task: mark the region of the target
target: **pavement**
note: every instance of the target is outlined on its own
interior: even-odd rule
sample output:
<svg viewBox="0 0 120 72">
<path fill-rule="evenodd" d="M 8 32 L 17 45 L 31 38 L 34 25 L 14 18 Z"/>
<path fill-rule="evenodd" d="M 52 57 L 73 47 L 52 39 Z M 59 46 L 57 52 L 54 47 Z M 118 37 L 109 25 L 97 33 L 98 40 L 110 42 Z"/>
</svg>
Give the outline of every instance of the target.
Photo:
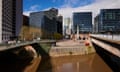
<svg viewBox="0 0 120 72">
<path fill-rule="evenodd" d="M 73 41 L 75 40 L 62 40 L 64 41 L 60 41 L 56 43 L 56 46 L 61 46 L 59 47 L 66 46 L 77 46 L 82 44 L 83 45 L 84 45 L 84 41 L 80 40 L 82 41 L 78 40 Z"/>
<path fill-rule="evenodd" d="M 93 48 L 91 41 L 90 43 L 90 39 L 88 40 L 63 40 L 56 42 L 56 46 L 53 46 L 51 49 L 49 54 L 51 54 L 49 55 L 53 57 L 60 56 L 73 55 L 82 55 L 92 53 L 96 52 L 95 51 L 94 46 Z M 90 44 L 86 46 L 86 43 L 88 43 Z"/>
</svg>

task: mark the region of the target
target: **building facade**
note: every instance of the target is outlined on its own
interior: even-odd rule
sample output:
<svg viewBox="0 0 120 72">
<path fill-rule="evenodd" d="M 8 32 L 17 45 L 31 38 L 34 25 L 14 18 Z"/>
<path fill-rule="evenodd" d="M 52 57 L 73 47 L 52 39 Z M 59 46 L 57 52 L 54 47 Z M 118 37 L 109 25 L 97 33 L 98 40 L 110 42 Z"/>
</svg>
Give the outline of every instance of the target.
<svg viewBox="0 0 120 72">
<path fill-rule="evenodd" d="M 22 23 L 22 0 L 0 0 L 0 44 L 2 42 L 6 42 L 7 41 L 16 39 L 16 37 L 18 37 L 20 31 L 20 27 Z"/>
<path fill-rule="evenodd" d="M 62 36 L 63 32 L 63 16 L 58 16 L 57 19 L 57 33 L 61 34 Z"/>
<path fill-rule="evenodd" d="M 94 19 L 93 32 L 94 33 L 98 33 L 100 29 L 99 30 L 100 26 L 100 15 L 97 15 Z"/>
<path fill-rule="evenodd" d="M 23 21 L 21 29 L 19 36 L 20 36 L 20 40 L 28 40 L 32 39 L 32 35 L 30 35 L 30 31 L 29 28 L 30 30 L 29 21 L 29 17 L 24 15 L 23 16 Z"/>
<path fill-rule="evenodd" d="M 64 17 L 64 35 L 70 35 L 71 33 L 71 29 L 72 19 L 70 17 L 66 17 L 65 19 Z"/>
<path fill-rule="evenodd" d="M 101 9 L 99 16 L 99 19 L 98 23 L 99 21 L 98 26 L 98 32 L 109 32 L 116 33 L 120 33 L 120 27 L 119 29 L 120 25 L 120 9 Z"/>
<path fill-rule="evenodd" d="M 77 33 L 78 30 L 76 29 L 79 29 L 79 33 L 87 33 L 92 32 L 92 12 L 75 12 L 77 13 L 73 13 L 73 32 L 76 33 Z"/>
<path fill-rule="evenodd" d="M 50 38 L 50 36 L 56 32 L 57 32 L 57 20 L 58 10 L 54 8 L 49 9 L 51 10 L 46 11 L 34 12 L 30 14 L 30 26 L 37 28 L 38 28 L 42 31 L 40 36 L 44 37 L 47 36 L 49 36 Z M 47 39 L 48 37 L 46 37 Z"/>
</svg>

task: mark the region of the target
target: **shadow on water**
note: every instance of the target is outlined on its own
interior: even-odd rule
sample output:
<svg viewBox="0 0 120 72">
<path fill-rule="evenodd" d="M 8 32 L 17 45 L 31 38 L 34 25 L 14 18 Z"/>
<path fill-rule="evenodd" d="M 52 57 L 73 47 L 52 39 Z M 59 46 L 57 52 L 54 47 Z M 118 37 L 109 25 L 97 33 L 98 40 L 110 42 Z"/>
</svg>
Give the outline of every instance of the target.
<svg viewBox="0 0 120 72">
<path fill-rule="evenodd" d="M 17 55 L 18 54 L 14 53 L 14 50 L 7 50 L 5 51 L 1 51 L 0 54 L 0 72 L 23 72 L 24 68 L 28 65 L 30 65 L 30 63 L 32 59 L 32 58 L 27 57 L 25 58 L 21 57 L 23 56 Z M 27 56 L 26 54 L 24 57 Z M 24 50 L 23 49 L 23 51 L 24 51 Z"/>
<path fill-rule="evenodd" d="M 37 68 L 36 66 L 37 70 L 36 72 L 112 72 L 97 54 L 95 53 L 87 55 L 79 55 L 73 56 L 75 55 L 68 56 L 64 56 L 52 58 L 48 55 L 50 54 L 44 50 L 46 48 L 43 48 L 40 44 L 36 43 L 35 44 L 31 44 L 31 47 L 32 45 L 37 52 L 39 56 L 40 54 L 41 56 L 41 58 L 40 63 L 38 67 Z M 27 66 L 31 65 L 31 62 L 33 58 L 31 57 L 30 57 L 29 53 L 25 51 L 23 47 L 21 51 L 21 48 L 14 48 L 16 49 L 4 51 L 0 52 L 0 72 L 27 72 L 29 71 L 24 71 L 24 70 Z M 18 55 L 16 52 L 17 50 L 19 53 Z"/>
<path fill-rule="evenodd" d="M 28 53 L 30 52 L 27 52 L 24 48 L 18 47 L 19 48 L 9 49 L 11 50 L 0 51 L 0 72 L 25 72 L 25 69 L 26 67 L 31 65 L 32 63 L 31 62 L 33 59 L 33 57 L 29 55 L 32 55 Z M 50 57 L 48 53 L 46 52 L 45 51 L 40 45 L 41 44 L 36 43 L 35 44 L 31 44 L 32 48 L 33 46 L 36 51 L 37 51 L 38 55 L 41 55 L 41 58 L 39 66 L 37 72 L 45 72 L 46 68 L 48 70 L 46 67 L 46 65 L 44 65 L 46 62 L 46 60 L 50 60 Z M 50 68 L 51 66 L 51 65 L 50 61 L 47 61 L 47 63 L 49 66 Z M 53 71 L 48 71 L 51 72 Z M 51 67 L 50 69 L 52 69 Z"/>
<path fill-rule="evenodd" d="M 37 44 L 33 44 L 32 46 L 34 47 L 37 52 L 37 53 L 41 55 L 41 60 L 37 70 L 37 72 L 52 72 L 52 68 L 51 59 L 48 52 L 45 51 L 41 45 Z"/>
<path fill-rule="evenodd" d="M 97 53 L 105 62 L 113 71 L 114 72 L 120 72 L 120 58 L 117 56 L 116 56 L 113 54 L 102 48 L 94 43 L 93 44 L 95 47 Z"/>
</svg>

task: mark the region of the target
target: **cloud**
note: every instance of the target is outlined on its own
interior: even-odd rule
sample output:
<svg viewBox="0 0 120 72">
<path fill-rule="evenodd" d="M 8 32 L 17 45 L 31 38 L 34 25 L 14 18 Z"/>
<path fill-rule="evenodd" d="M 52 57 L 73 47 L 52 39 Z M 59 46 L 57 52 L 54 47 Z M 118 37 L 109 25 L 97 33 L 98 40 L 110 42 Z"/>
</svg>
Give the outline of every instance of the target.
<svg viewBox="0 0 120 72">
<path fill-rule="evenodd" d="M 93 16 L 92 22 L 94 25 L 94 18 L 98 13 L 99 15 L 100 9 L 106 9 L 119 8 L 120 10 L 120 3 L 119 5 L 120 1 L 120 0 L 96 0 L 92 3 L 84 6 L 75 7 L 77 8 L 72 8 L 71 6 L 62 8 L 59 8 L 59 14 L 63 16 L 63 18 L 68 18 L 68 17 L 72 18 L 73 11 L 74 12 L 92 12 Z M 64 21 L 63 20 L 63 25 L 65 25 Z M 72 26 L 72 23 L 71 24 Z"/>
<path fill-rule="evenodd" d="M 29 9 L 24 11 L 23 14 L 29 16 L 29 15 L 31 12 L 35 12 L 39 10 L 40 6 L 38 5 L 32 5 Z"/>
<path fill-rule="evenodd" d="M 75 12 L 82 12 L 89 11 L 93 12 L 93 15 L 94 17 L 99 13 L 100 9 L 113 8 L 120 8 L 120 3 L 119 5 L 120 1 L 120 0 L 96 0 L 92 3 L 87 5 L 74 8 L 71 7 L 71 6 L 60 8 L 59 9 L 59 13 L 63 15 L 65 17 L 72 17 L 72 13 Z M 71 0 L 71 1 L 72 1 L 73 0 Z"/>
<path fill-rule="evenodd" d="M 72 13 L 75 12 L 84 12 L 89 11 L 93 12 L 93 17 L 94 17 L 99 13 L 100 9 L 113 8 L 120 8 L 120 3 L 119 5 L 120 1 L 120 0 L 63 0 L 63 2 L 64 4 L 57 8 L 59 9 L 59 14 L 63 15 L 65 17 L 72 17 Z M 28 10 L 25 10 L 23 14 L 27 15 L 28 17 L 29 13 L 37 11 L 41 8 L 40 7 L 39 5 L 35 5 L 31 6 Z M 51 0 L 54 2 L 59 2 L 62 0 Z M 76 4 L 80 3 L 80 6 L 74 7 L 72 6 L 74 5 L 78 5 Z M 51 7 L 44 9 L 45 10 L 51 9 L 49 8 Z M 92 2 L 89 2 L 90 1 Z"/>
<path fill-rule="evenodd" d="M 95 0 L 52 0 L 53 3 L 60 3 L 61 4 L 60 8 L 69 7 L 73 7 L 82 6 L 92 2 L 93 1 Z"/>
<path fill-rule="evenodd" d="M 62 8 L 67 7 L 72 7 L 80 2 L 78 1 L 80 0 L 64 0 L 64 4 L 61 6 Z"/>
<path fill-rule="evenodd" d="M 60 1 L 61 0 L 52 0 L 53 3 Z"/>
<path fill-rule="evenodd" d="M 30 7 L 30 10 L 36 10 L 41 6 L 37 5 L 34 5 Z"/>
</svg>

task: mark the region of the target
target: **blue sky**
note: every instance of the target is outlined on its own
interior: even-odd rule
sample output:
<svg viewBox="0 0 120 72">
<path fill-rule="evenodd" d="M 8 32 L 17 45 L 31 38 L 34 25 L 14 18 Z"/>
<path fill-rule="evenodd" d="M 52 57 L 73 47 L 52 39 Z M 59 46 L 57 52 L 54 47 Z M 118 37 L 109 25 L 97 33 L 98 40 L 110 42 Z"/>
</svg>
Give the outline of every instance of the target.
<svg viewBox="0 0 120 72">
<path fill-rule="evenodd" d="M 25 11 L 29 10 L 33 5 L 34 8 L 34 5 L 36 9 L 41 10 L 42 10 L 53 7 L 58 8 L 70 6 L 73 8 L 77 7 L 82 6 L 93 3 L 95 0 L 23 0 L 23 8 L 24 6 L 23 10 Z"/>
<path fill-rule="evenodd" d="M 53 7 L 58 9 L 72 7 L 70 8 L 74 8 L 87 5 L 92 3 L 96 0 L 23 0 L 23 11 L 27 13 L 32 12 L 45 10 Z"/>
<path fill-rule="evenodd" d="M 75 12 L 88 11 L 92 11 L 94 16 L 95 15 L 100 12 L 99 11 L 99 10 L 105 8 L 120 8 L 120 0 L 23 0 L 23 14 L 25 15 L 29 15 L 29 13 L 34 12 L 40 11 L 47 10 L 53 7 L 59 9 L 59 14 L 63 14 L 62 15 L 67 17 L 69 16 L 72 16 L 72 13 Z"/>
</svg>

